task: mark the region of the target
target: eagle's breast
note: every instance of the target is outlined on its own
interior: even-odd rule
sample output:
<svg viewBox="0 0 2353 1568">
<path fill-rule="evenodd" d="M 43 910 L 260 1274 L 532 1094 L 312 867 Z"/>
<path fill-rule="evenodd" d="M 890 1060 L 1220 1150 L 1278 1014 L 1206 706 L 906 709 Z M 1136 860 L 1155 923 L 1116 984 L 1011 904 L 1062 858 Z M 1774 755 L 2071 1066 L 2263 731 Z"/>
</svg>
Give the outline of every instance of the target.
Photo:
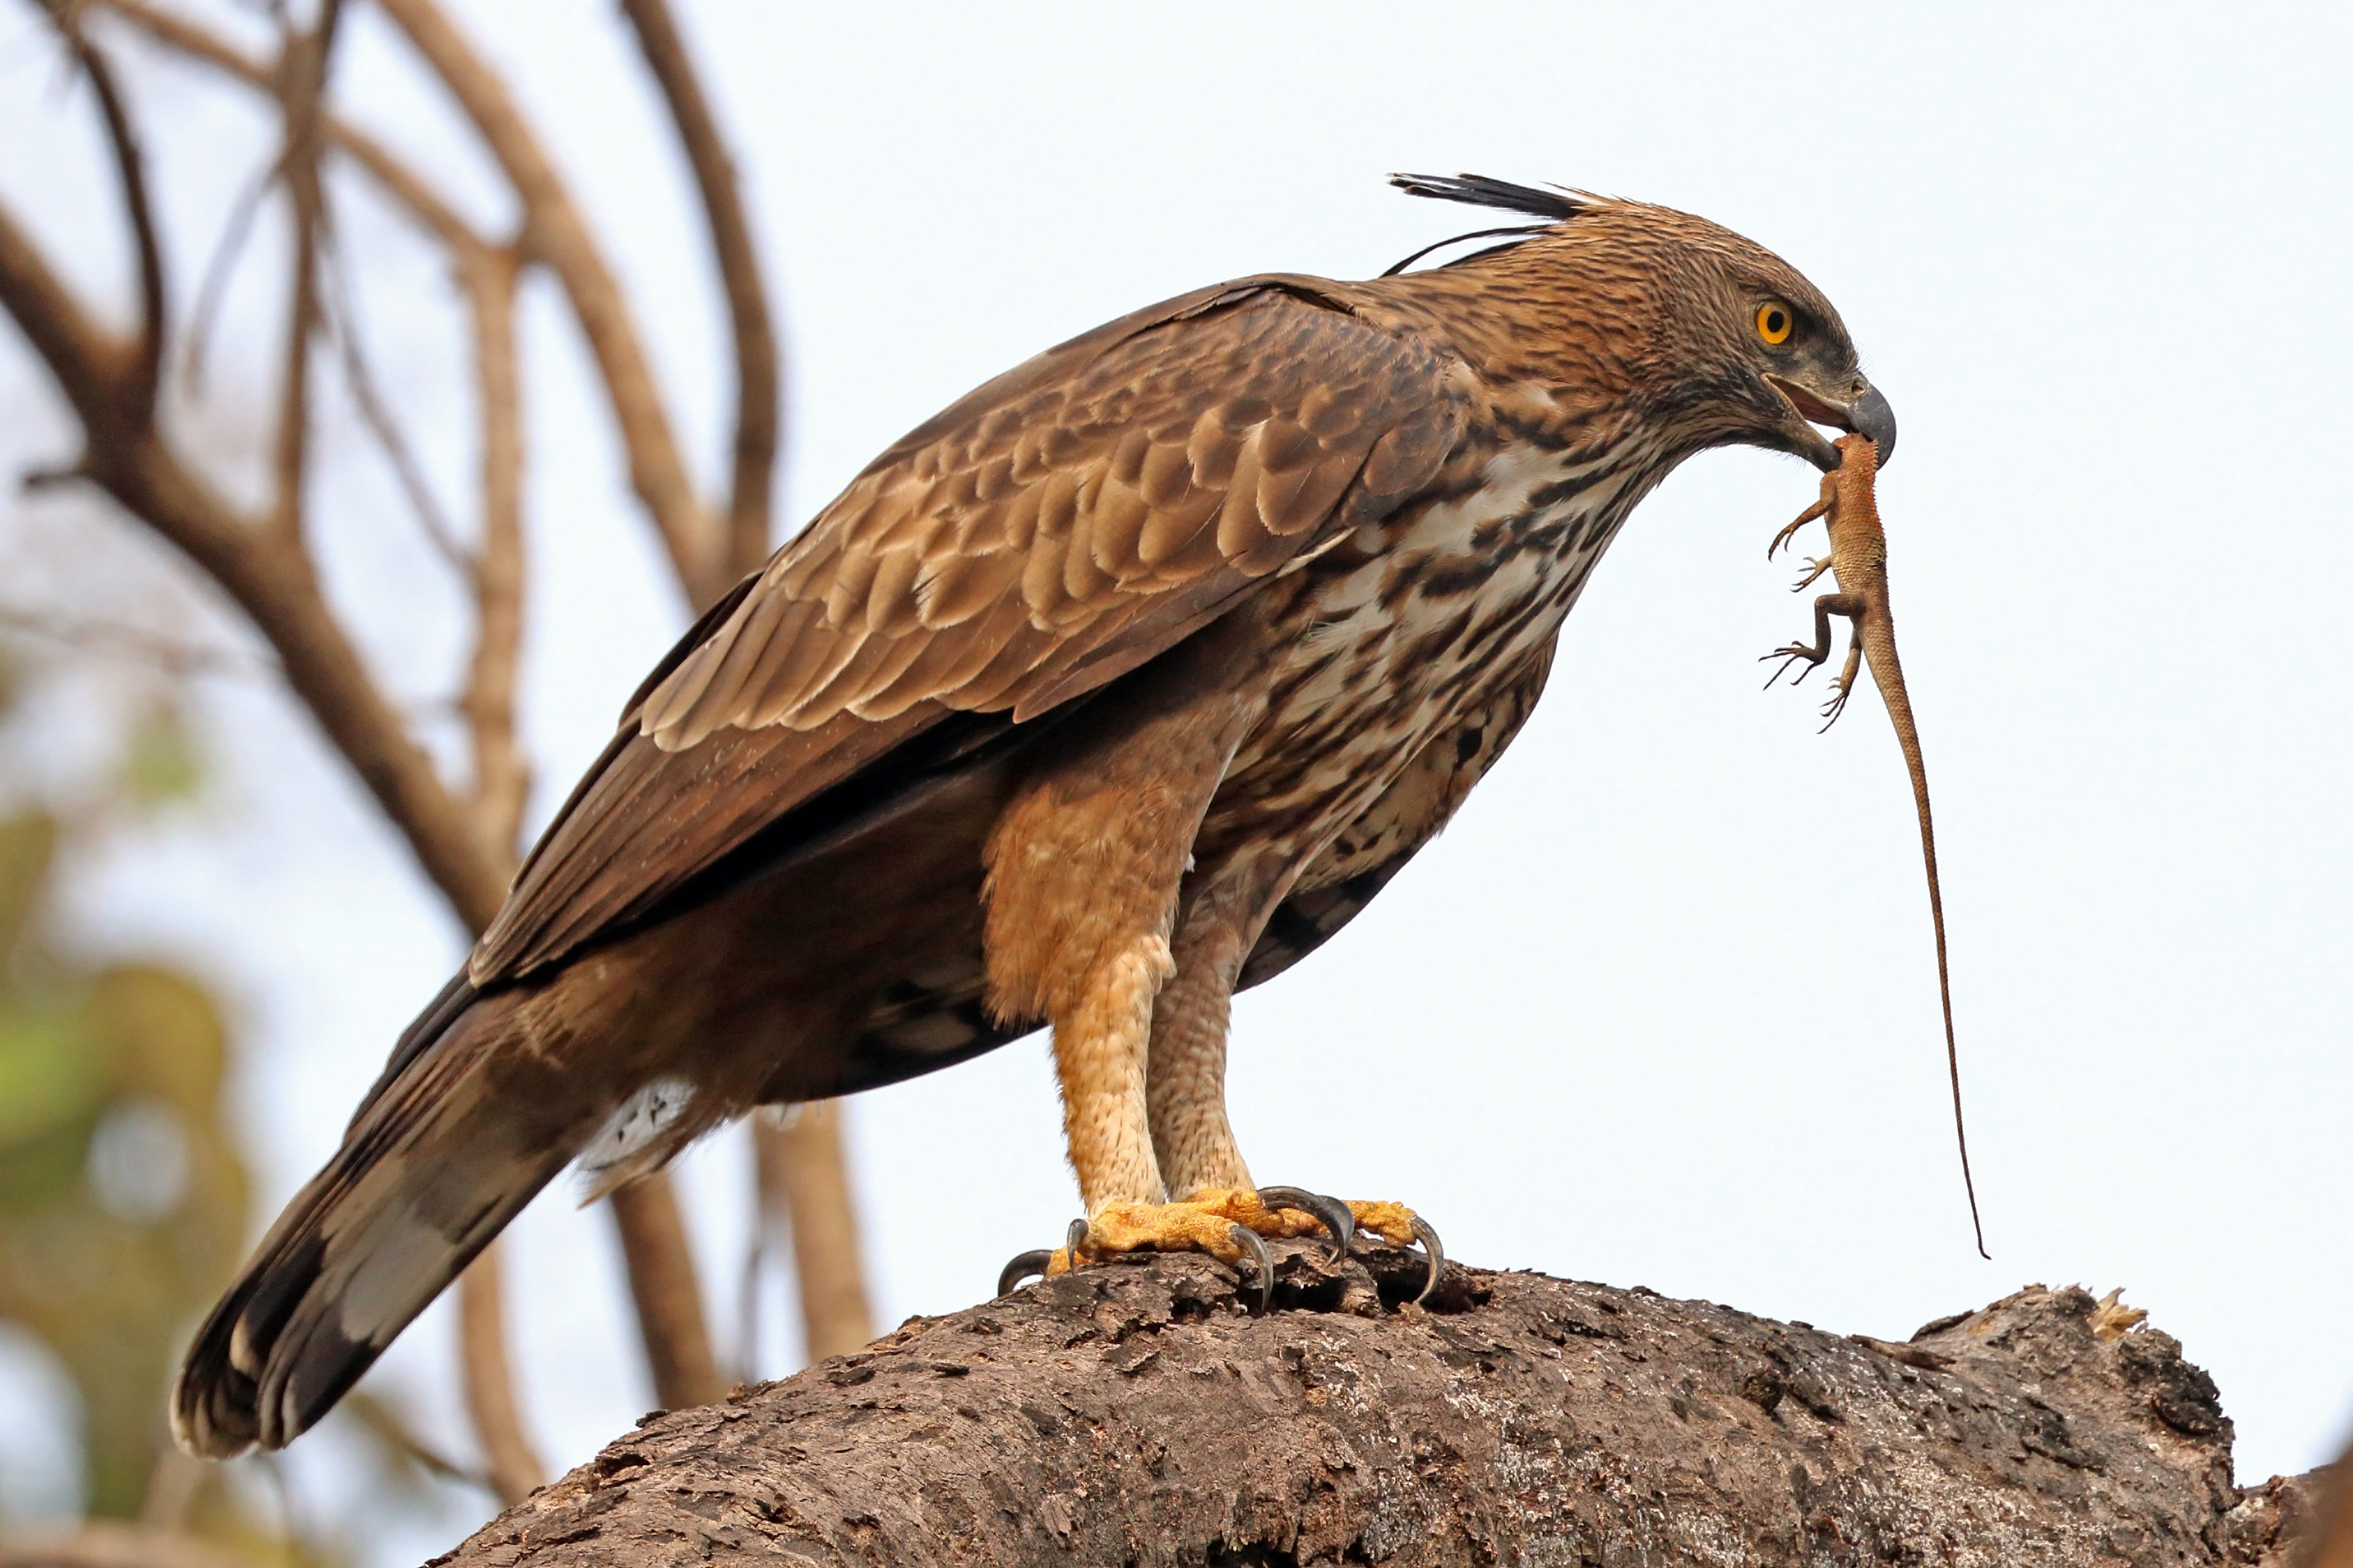
<svg viewBox="0 0 2353 1568">
<path fill-rule="evenodd" d="M 1654 451 L 1631 439 L 1600 451 L 1525 440 L 1497 443 L 1449 468 L 1453 477 L 1302 570 L 1313 574 L 1282 631 L 1289 638 L 1263 720 L 1236 756 L 1211 814 L 1213 837 L 1263 836 L 1282 840 L 1298 855 L 1312 855 L 1381 792 L 1421 747 L 1456 725 L 1555 636 L 1611 538 L 1662 471 Z"/>
</svg>

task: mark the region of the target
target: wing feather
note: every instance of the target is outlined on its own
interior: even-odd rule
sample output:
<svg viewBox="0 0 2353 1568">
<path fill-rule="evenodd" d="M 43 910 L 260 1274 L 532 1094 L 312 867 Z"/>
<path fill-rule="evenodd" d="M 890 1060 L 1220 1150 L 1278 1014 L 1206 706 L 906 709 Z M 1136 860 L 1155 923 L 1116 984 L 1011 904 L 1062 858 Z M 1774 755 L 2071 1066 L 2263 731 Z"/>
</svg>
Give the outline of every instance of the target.
<svg viewBox="0 0 2353 1568">
<path fill-rule="evenodd" d="M 758 835 L 764 854 L 778 852 L 779 820 L 835 789 L 901 787 L 894 754 L 958 711 L 1021 723 L 1086 693 L 1165 651 L 1287 563 L 1386 512 L 1434 475 L 1461 429 L 1462 402 L 1439 350 L 1354 316 L 1346 285 L 1269 277 L 1196 292 L 1086 334 L 988 384 L 892 446 L 769 563 L 725 615 L 706 620 L 625 717 L 621 733 L 533 852 L 469 971 L 478 984 L 529 973 L 649 918 Z"/>
</svg>

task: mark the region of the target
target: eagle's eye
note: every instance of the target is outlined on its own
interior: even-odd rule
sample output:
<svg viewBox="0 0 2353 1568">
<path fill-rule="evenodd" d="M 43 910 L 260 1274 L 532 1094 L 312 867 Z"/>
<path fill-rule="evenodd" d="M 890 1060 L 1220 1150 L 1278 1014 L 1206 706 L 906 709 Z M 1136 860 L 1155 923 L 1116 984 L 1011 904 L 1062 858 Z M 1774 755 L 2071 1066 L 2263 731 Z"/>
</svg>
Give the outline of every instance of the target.
<svg viewBox="0 0 2353 1568">
<path fill-rule="evenodd" d="M 1766 344 L 1778 346 L 1787 342 L 1794 331 L 1795 320 L 1790 308 L 1778 300 L 1768 300 L 1758 307 L 1755 319 L 1756 331 Z"/>
</svg>

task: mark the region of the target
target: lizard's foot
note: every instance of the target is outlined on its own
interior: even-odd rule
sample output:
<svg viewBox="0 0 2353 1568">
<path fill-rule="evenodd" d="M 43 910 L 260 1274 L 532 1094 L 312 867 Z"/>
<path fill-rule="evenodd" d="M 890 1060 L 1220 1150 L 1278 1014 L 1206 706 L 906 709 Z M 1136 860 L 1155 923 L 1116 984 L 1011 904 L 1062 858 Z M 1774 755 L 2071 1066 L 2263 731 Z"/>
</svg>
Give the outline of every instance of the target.
<svg viewBox="0 0 2353 1568">
<path fill-rule="evenodd" d="M 1769 676 L 1765 689 L 1768 689 L 1788 672 L 1792 665 L 1802 663 L 1805 668 L 1799 669 L 1792 684 L 1801 684 L 1806 676 L 1827 658 L 1826 653 L 1808 645 L 1792 645 L 1778 648 L 1760 658 L 1759 662 L 1778 658 L 1784 662 Z"/>
<path fill-rule="evenodd" d="M 1101 1256 L 1146 1250 L 1206 1252 L 1232 1266 L 1249 1258 L 1259 1279 L 1261 1311 L 1271 1300 L 1272 1262 L 1261 1237 L 1331 1237 L 1336 1261 L 1358 1230 L 1368 1231 L 1400 1247 L 1420 1241 L 1429 1260 L 1427 1280 L 1418 1301 L 1433 1289 L 1444 1268 L 1443 1247 L 1434 1229 L 1404 1205 L 1384 1202 L 1344 1203 L 1292 1187 L 1264 1187 L 1258 1189 L 1206 1189 L 1175 1204 L 1109 1204 L 1089 1221 L 1073 1221 L 1065 1247 L 1023 1253 L 1009 1262 L 999 1279 L 999 1294 L 1007 1293 L 1029 1276 L 1055 1276 Z"/>
</svg>

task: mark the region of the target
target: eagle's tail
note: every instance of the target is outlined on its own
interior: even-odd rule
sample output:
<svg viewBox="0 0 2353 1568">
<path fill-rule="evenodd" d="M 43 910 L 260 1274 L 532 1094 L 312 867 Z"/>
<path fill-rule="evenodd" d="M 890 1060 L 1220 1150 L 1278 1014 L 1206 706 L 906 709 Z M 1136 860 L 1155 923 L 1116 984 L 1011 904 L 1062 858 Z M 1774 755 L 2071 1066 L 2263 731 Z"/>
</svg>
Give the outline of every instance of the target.
<svg viewBox="0 0 2353 1568">
<path fill-rule="evenodd" d="M 389 1343 L 574 1154 L 586 1134 L 576 1106 L 538 1052 L 512 1049 L 520 1000 L 512 993 L 477 998 L 470 993 L 443 995 L 411 1033 L 332 1159 L 290 1204 L 195 1338 L 172 1394 L 172 1424 L 180 1446 L 197 1455 L 228 1458 L 256 1444 L 279 1448 L 322 1418 Z"/>
</svg>

